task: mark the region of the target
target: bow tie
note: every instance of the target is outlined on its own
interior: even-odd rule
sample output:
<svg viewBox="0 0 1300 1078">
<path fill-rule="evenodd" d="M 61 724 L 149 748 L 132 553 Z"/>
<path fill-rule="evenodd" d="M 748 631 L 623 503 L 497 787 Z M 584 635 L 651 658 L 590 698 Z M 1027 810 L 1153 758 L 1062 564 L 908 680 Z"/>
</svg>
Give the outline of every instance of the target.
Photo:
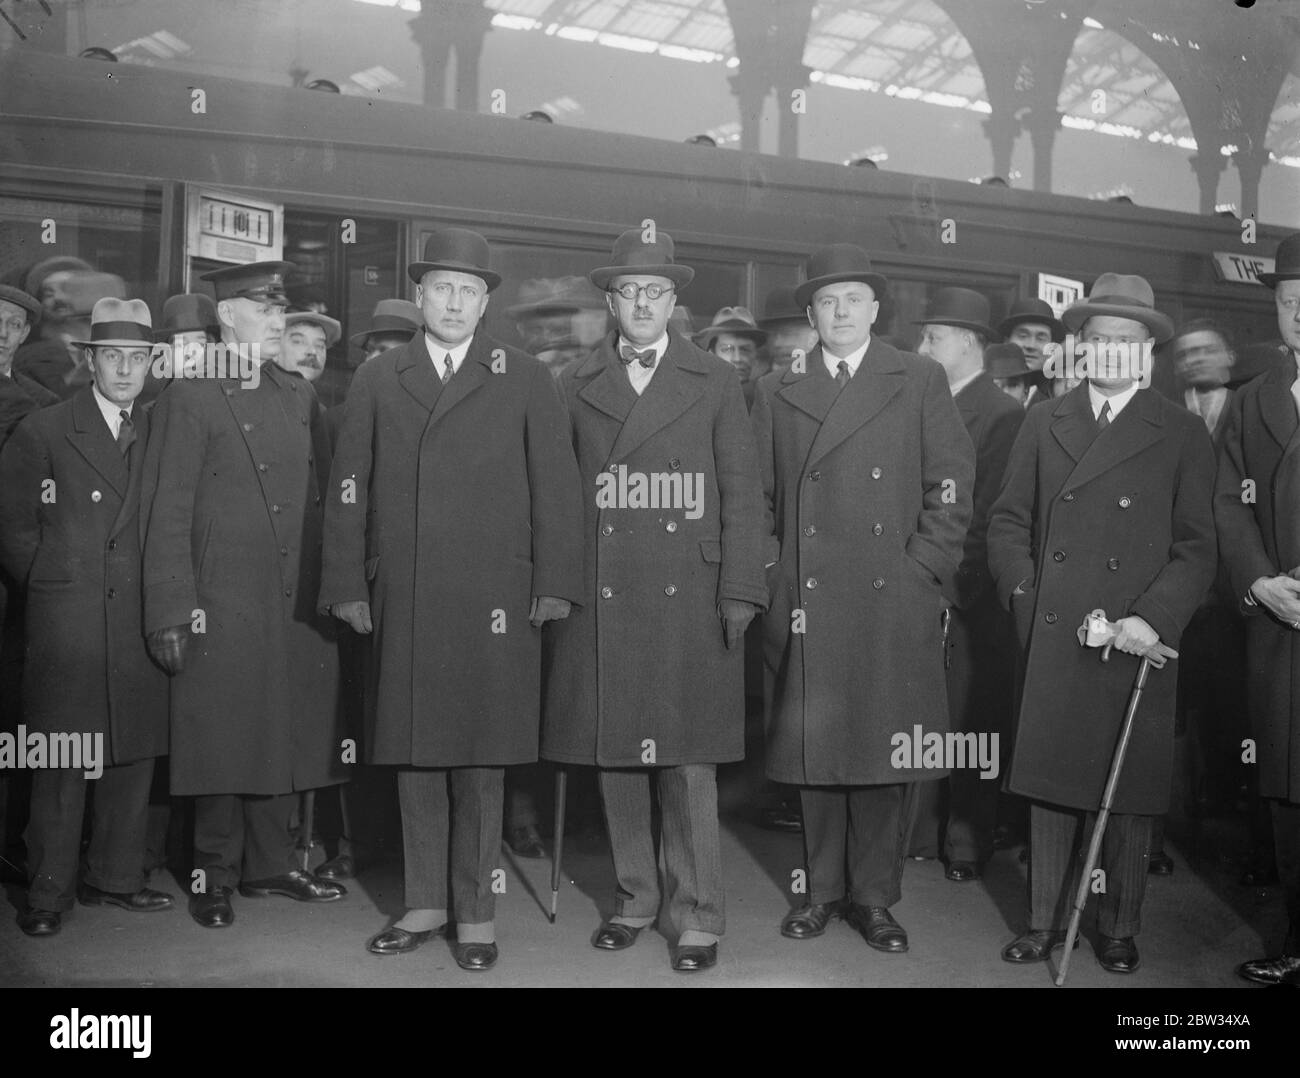
<svg viewBox="0 0 1300 1078">
<path fill-rule="evenodd" d="M 635 360 L 643 367 L 649 369 L 655 366 L 656 354 L 653 348 L 640 351 L 628 346 L 622 346 L 619 355 L 620 361 L 624 366 L 628 366 Z"/>
</svg>

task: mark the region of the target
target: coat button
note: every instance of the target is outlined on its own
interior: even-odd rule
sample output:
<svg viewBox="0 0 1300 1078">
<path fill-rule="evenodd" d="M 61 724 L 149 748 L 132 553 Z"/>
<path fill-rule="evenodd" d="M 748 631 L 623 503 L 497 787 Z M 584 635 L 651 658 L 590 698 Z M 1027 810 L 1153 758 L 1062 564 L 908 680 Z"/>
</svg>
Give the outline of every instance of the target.
<svg viewBox="0 0 1300 1078">
<path fill-rule="evenodd" d="M 285 597 L 292 597 L 292 588 L 285 588 L 284 593 Z"/>
<path fill-rule="evenodd" d="M 1073 502 L 1075 499 L 1075 495 L 1073 491 L 1068 491 L 1063 495 L 1062 500 L 1066 502 Z"/>
<path fill-rule="evenodd" d="M 601 532 L 602 536 L 608 536 L 612 535 L 614 530 L 612 526 L 607 524 L 602 527 Z"/>
<path fill-rule="evenodd" d="M 665 530 L 669 533 L 675 533 L 678 529 L 678 525 L 676 521 L 669 520 L 665 526 Z"/>
<path fill-rule="evenodd" d="M 872 531 L 874 535 L 878 536 L 883 534 L 883 526 L 879 523 L 875 523 L 872 527 Z"/>
<path fill-rule="evenodd" d="M 287 546 L 283 546 L 279 549 L 282 556 L 287 556 L 289 553 Z"/>
<path fill-rule="evenodd" d="M 664 590 L 665 595 L 670 597 L 676 594 L 677 588 L 673 585 L 667 585 Z"/>
<path fill-rule="evenodd" d="M 884 585 L 884 581 L 880 578 L 873 579 L 872 585 L 874 589 L 879 590 L 883 589 Z"/>
<path fill-rule="evenodd" d="M 810 524 L 804 528 L 804 534 L 810 537 L 816 535 L 816 527 Z"/>
<path fill-rule="evenodd" d="M 1132 503 L 1131 497 L 1123 496 L 1118 500 L 1118 504 L 1121 509 L 1126 509 L 1130 507 Z"/>
<path fill-rule="evenodd" d="M 110 539 L 107 544 L 107 549 L 110 551 L 115 551 L 117 547 L 117 543 L 115 539 Z"/>
<path fill-rule="evenodd" d="M 314 456 L 311 454 L 309 454 L 307 459 L 309 464 L 314 462 Z"/>
<path fill-rule="evenodd" d="M 810 590 L 817 588 L 817 580 L 813 577 L 809 577 L 806 582 L 806 588 Z"/>
<path fill-rule="evenodd" d="M 300 420 L 303 425 L 307 425 L 309 420 L 305 417 L 300 417 Z"/>
<path fill-rule="evenodd" d="M 253 430 L 253 423 L 243 423 L 242 426 L 243 431 L 247 433 Z"/>
<path fill-rule="evenodd" d="M 1054 561 L 1059 562 L 1066 560 L 1066 556 L 1064 552 L 1060 550 L 1056 550 L 1052 556 Z"/>
<path fill-rule="evenodd" d="M 672 470 L 679 470 L 681 466 L 680 458 L 673 458 L 669 461 L 669 465 Z"/>
<path fill-rule="evenodd" d="M 1044 619 L 1047 624 L 1054 624 L 1059 620 L 1058 615 L 1054 612 L 1049 611 L 1044 615 Z"/>
<path fill-rule="evenodd" d="M 266 463 L 259 463 L 257 466 L 259 472 L 264 473 L 268 471 L 269 467 Z"/>
<path fill-rule="evenodd" d="M 107 591 L 107 598 L 111 599 L 115 598 L 117 594 L 117 589 L 110 587 Z"/>
<path fill-rule="evenodd" d="M 271 511 L 277 514 L 281 512 L 281 507 L 277 504 L 273 504 L 271 507 Z"/>
<path fill-rule="evenodd" d="M 93 490 L 90 495 L 92 502 L 97 503 L 102 500 L 102 493 L 98 490 Z"/>
<path fill-rule="evenodd" d="M 606 586 L 601 588 L 601 594 L 602 598 L 607 599 L 612 598 L 613 594 L 613 588 Z"/>
<path fill-rule="evenodd" d="M 226 388 L 224 391 L 225 395 L 230 396 L 234 396 L 235 392 L 234 388 Z"/>
<path fill-rule="evenodd" d="M 870 472 L 872 480 L 877 480 L 881 478 L 882 474 L 882 469 L 879 467 L 873 467 Z"/>
<path fill-rule="evenodd" d="M 812 481 L 816 481 L 820 480 L 821 476 L 820 471 L 815 470 L 810 473 L 809 477 Z"/>
<path fill-rule="evenodd" d="M 616 474 L 618 470 L 618 466 L 615 464 L 610 464 L 607 471 L 612 474 Z"/>
<path fill-rule="evenodd" d="M 1107 562 L 1107 568 L 1112 571 L 1117 571 L 1120 564 L 1118 558 L 1110 558 Z"/>
</svg>

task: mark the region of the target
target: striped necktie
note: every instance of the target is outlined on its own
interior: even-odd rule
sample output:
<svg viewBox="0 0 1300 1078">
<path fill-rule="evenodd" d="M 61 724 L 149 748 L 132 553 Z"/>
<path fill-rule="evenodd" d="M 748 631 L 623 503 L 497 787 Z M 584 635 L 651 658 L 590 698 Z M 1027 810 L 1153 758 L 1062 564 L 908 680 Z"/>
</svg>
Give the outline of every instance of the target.
<svg viewBox="0 0 1300 1078">
<path fill-rule="evenodd" d="M 120 410 L 120 425 L 116 443 L 123 456 L 127 455 L 131 446 L 137 439 L 137 430 L 127 410 Z"/>
</svg>

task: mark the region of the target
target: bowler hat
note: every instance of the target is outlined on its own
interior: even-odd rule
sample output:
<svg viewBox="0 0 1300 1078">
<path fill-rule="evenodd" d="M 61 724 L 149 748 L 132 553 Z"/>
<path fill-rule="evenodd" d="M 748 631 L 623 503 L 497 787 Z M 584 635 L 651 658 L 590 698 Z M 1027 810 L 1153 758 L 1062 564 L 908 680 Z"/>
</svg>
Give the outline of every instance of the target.
<svg viewBox="0 0 1300 1078">
<path fill-rule="evenodd" d="M 376 304 L 369 328 L 350 336 L 349 340 L 353 343 L 364 346 L 366 339 L 371 335 L 384 333 L 413 335 L 423 326 L 423 316 L 419 307 L 411 301 L 393 298 L 381 300 Z"/>
<path fill-rule="evenodd" d="M 423 260 L 408 265 L 408 276 L 418 285 L 426 273 L 435 270 L 444 270 L 469 274 L 478 277 L 484 281 L 489 293 L 501 283 L 501 276 L 489 269 L 490 259 L 488 242 L 481 234 L 467 229 L 449 227 L 433 231 L 426 240 Z"/>
<path fill-rule="evenodd" d="M 674 260 L 674 243 L 668 233 L 655 229 L 652 242 L 645 242 L 643 230 L 634 228 L 624 231 L 616 240 L 612 249 L 612 264 L 592 270 L 587 277 L 597 287 L 605 291 L 614 278 L 623 275 L 661 276 L 669 279 L 679 288 L 689 284 L 694 276 L 694 270 L 688 266 L 676 264 Z"/>
<path fill-rule="evenodd" d="M 5 284 L 0 284 L 0 301 L 7 301 L 23 308 L 28 314 L 28 323 L 33 324 L 38 320 L 42 310 L 39 300 L 21 289 Z"/>
<path fill-rule="evenodd" d="M 294 263 L 283 261 L 262 261 L 236 266 L 225 267 L 203 274 L 200 279 L 212 282 L 217 302 L 230 299 L 243 298 L 255 301 L 286 304 L 285 279 L 295 268 Z"/>
<path fill-rule="evenodd" d="M 187 293 L 171 296 L 165 301 L 162 311 L 162 325 L 157 331 L 158 340 L 166 340 L 177 334 L 198 331 L 219 331 L 220 324 L 215 304 L 209 296 L 201 293 Z"/>
<path fill-rule="evenodd" d="M 131 347 L 143 345 L 152 346 L 154 342 L 151 313 L 146 302 L 139 299 L 121 299 L 106 297 L 96 302 L 91 313 L 91 332 L 89 340 L 79 340 L 71 343 L 88 347 L 110 346 Z"/>
<path fill-rule="evenodd" d="M 807 324 L 806 308 L 800 306 L 795 299 L 796 288 L 792 286 L 779 286 L 767 292 L 762 310 L 762 314 L 757 320 L 759 326 L 764 326 L 783 321 L 796 321 Z"/>
<path fill-rule="evenodd" d="M 342 334 L 341 324 L 336 320 L 326 315 L 312 311 L 298 311 L 285 314 L 285 333 L 294 325 L 303 322 L 316 325 L 324 331 L 326 336 L 326 348 L 331 347 L 338 342 Z"/>
<path fill-rule="evenodd" d="M 1023 349 L 1013 342 L 989 345 L 984 351 L 984 369 L 986 374 L 993 378 L 1003 378 L 1026 377 L 1033 373 L 1026 363 Z"/>
<path fill-rule="evenodd" d="M 702 349 L 707 351 L 719 335 L 726 333 L 751 339 L 760 346 L 766 342 L 768 334 L 758 327 L 752 314 L 747 308 L 740 306 L 727 306 L 719 309 L 709 326 L 695 335 L 694 342 Z"/>
<path fill-rule="evenodd" d="M 990 319 L 990 306 L 987 298 L 980 293 L 970 289 L 959 287 L 945 287 L 935 293 L 923 318 L 913 321 L 913 325 L 939 324 L 953 326 L 974 331 L 988 337 L 996 336 L 988 323 Z"/>
<path fill-rule="evenodd" d="M 1007 316 L 997 327 L 999 336 L 1007 337 L 1017 326 L 1028 323 L 1049 326 L 1052 340 L 1057 343 L 1063 343 L 1065 335 L 1065 327 L 1055 316 L 1053 308 L 1046 301 L 1031 297 L 1020 297 L 1014 301 Z"/>
<path fill-rule="evenodd" d="M 1289 235 L 1279 243 L 1275 256 L 1275 268 L 1273 272 L 1258 274 L 1258 281 L 1271 288 L 1275 288 L 1277 283 L 1284 280 L 1300 279 L 1300 232 Z"/>
<path fill-rule="evenodd" d="M 1151 331 L 1157 344 L 1171 339 L 1174 331 L 1172 319 L 1154 309 L 1154 292 L 1147 280 L 1139 275 L 1126 275 L 1107 272 L 1097 278 L 1088 297 L 1075 303 L 1062 314 L 1062 321 L 1071 333 L 1076 333 L 1091 316 L 1106 316 L 1124 318 L 1140 322 Z"/>
<path fill-rule="evenodd" d="M 844 243 L 836 243 L 821 248 L 813 253 L 805 263 L 806 280 L 795 289 L 795 303 L 802 308 L 806 308 L 817 291 L 827 285 L 849 281 L 857 281 L 867 284 L 879 300 L 887 287 L 887 279 L 873 271 L 868 255 L 860 246 Z"/>
</svg>

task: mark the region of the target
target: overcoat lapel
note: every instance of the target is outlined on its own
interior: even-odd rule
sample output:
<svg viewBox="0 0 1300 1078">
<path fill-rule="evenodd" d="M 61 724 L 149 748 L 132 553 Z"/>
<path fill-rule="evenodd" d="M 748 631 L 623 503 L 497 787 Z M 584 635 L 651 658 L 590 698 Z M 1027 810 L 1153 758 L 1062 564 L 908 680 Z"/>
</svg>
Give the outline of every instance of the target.
<svg viewBox="0 0 1300 1078">
<path fill-rule="evenodd" d="M 92 394 L 92 390 L 88 387 L 77 393 L 73 399 L 73 431 L 67 435 L 68 440 L 94 470 L 122 497 L 126 494 L 130 478 L 128 463 L 118 448 Z"/>
<path fill-rule="evenodd" d="M 628 456 L 655 434 L 675 421 L 703 396 L 707 381 L 707 368 L 693 355 L 685 343 L 670 335 L 670 342 L 650 382 L 631 408 L 611 450 L 609 463 L 614 463 Z M 626 374 L 620 371 L 625 380 Z"/>
<path fill-rule="evenodd" d="M 427 412 L 432 413 L 441 394 L 442 386 L 441 380 L 435 370 L 426 345 L 425 333 L 418 331 L 402 349 L 402 354 L 397 360 L 395 366 L 399 383 Z"/>
<path fill-rule="evenodd" d="M 894 348 L 876 338 L 872 338 L 857 372 L 834 398 L 810 449 L 807 463 L 812 464 L 826 456 L 880 412 L 905 385 L 906 375 L 901 358 Z M 825 368 L 820 345 L 809 356 L 808 363 L 811 370 L 825 377 L 832 389 L 840 388 Z M 810 391 L 809 397 L 815 401 L 815 395 L 825 390 Z"/>
<path fill-rule="evenodd" d="M 625 369 L 614 355 L 615 336 L 609 336 L 585 358 L 575 372 L 575 378 L 583 380 L 576 396 L 585 403 L 605 415 L 621 423 L 625 421 L 638 399 L 630 384 Z"/>
<path fill-rule="evenodd" d="M 1106 472 L 1158 442 L 1164 434 L 1164 425 L 1153 390 L 1144 389 L 1139 391 L 1103 433 L 1097 434 L 1067 479 L 1068 486 L 1077 487 Z M 1086 408 L 1086 420 L 1092 422 L 1091 410 L 1085 384 L 1081 398 Z M 1080 418 L 1076 409 L 1072 422 L 1077 423 Z"/>
</svg>

